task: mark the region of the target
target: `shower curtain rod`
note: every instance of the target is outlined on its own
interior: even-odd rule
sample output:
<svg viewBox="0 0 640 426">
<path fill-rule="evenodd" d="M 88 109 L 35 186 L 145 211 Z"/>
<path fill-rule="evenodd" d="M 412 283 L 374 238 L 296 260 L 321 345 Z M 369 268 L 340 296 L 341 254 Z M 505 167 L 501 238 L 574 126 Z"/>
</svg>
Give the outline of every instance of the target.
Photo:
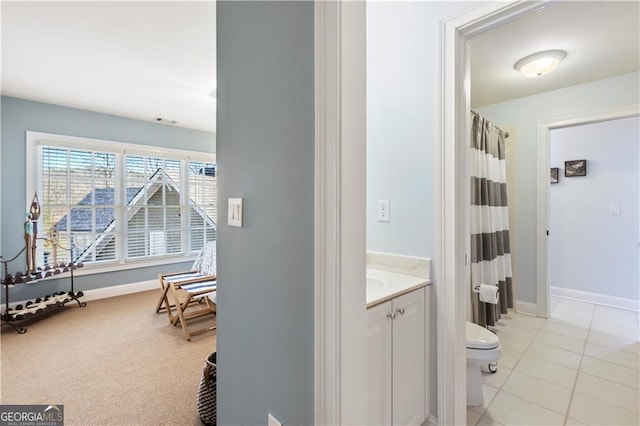
<svg viewBox="0 0 640 426">
<path fill-rule="evenodd" d="M 477 116 L 483 117 L 482 115 L 472 109 L 471 108 L 471 113 L 472 113 Z M 505 138 L 509 138 L 509 132 L 504 132 L 504 136 Z"/>
</svg>

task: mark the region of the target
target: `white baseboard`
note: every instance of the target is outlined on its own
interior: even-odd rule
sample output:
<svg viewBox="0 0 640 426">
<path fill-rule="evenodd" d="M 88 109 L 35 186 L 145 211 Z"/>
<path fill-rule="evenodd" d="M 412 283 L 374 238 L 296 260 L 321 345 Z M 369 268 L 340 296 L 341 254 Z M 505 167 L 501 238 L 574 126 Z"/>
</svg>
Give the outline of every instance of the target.
<svg viewBox="0 0 640 426">
<path fill-rule="evenodd" d="M 550 296 L 570 299 L 583 302 L 629 310 L 640 312 L 640 300 L 617 297 L 603 294 L 587 292 L 572 289 L 550 286 Z"/>
<path fill-rule="evenodd" d="M 516 306 L 516 312 L 535 316 L 537 315 L 537 304 L 521 301 L 516 301 L 515 308 Z"/>
<path fill-rule="evenodd" d="M 96 289 L 83 291 L 84 294 L 80 301 L 91 301 L 129 294 L 156 289 L 160 289 L 159 284 L 157 279 L 153 280 L 127 284 L 118 285 Z M 17 301 L 9 303 L 11 307 L 20 304 L 24 305 L 28 300 Z"/>
<path fill-rule="evenodd" d="M 85 291 L 82 300 L 89 301 L 124 295 L 156 289 L 160 289 L 159 284 L 157 279 L 134 283 L 111 286 Z"/>
</svg>

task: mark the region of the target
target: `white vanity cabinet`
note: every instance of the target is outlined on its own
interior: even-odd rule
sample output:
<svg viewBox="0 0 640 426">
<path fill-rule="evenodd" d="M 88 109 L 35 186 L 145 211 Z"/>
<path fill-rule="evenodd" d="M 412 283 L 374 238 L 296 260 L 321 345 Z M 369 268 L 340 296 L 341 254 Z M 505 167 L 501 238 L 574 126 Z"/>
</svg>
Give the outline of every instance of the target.
<svg viewBox="0 0 640 426">
<path fill-rule="evenodd" d="M 427 339 L 428 335 L 427 325 L 430 287 L 424 287 L 397 297 L 368 309 L 367 314 L 367 425 L 421 425 L 427 417 L 429 404 L 427 391 L 428 375 Z"/>
</svg>

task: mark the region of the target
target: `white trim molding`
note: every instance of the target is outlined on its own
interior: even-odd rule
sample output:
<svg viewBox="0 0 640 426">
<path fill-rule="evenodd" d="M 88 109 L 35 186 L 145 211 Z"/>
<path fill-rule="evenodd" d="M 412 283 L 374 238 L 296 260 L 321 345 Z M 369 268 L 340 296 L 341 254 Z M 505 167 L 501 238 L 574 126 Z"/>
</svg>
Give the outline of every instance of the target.
<svg viewBox="0 0 640 426">
<path fill-rule="evenodd" d="M 188 159 L 194 157 L 212 162 L 216 161 L 215 153 L 211 152 L 187 150 L 126 142 L 122 142 L 95 138 L 82 137 L 32 131 L 26 131 L 26 139 L 28 146 L 32 145 L 31 149 L 40 143 L 52 146 L 76 147 L 79 149 L 85 149 L 89 146 L 94 149 L 98 149 L 111 152 L 148 155 L 169 156 Z M 27 160 L 35 158 L 33 155 L 28 155 Z"/>
<path fill-rule="evenodd" d="M 469 289 L 469 173 L 467 162 L 469 148 L 470 76 L 468 39 L 480 33 L 514 20 L 543 6 L 545 2 L 529 1 L 511 1 L 507 2 L 480 2 L 475 6 L 441 23 L 439 66 L 440 71 L 439 116 L 438 191 L 436 277 L 437 331 L 437 405 L 438 423 L 442 425 L 466 424 L 466 381 L 465 316 L 468 311 Z"/>
<path fill-rule="evenodd" d="M 452 20 L 441 23 L 442 50 L 440 56 L 440 101 L 438 167 L 438 188 L 436 278 L 435 284 L 437 321 L 436 333 L 437 383 L 437 422 L 442 425 L 465 424 L 466 392 L 466 369 L 465 334 L 462 328 L 466 319 L 468 290 L 468 262 L 467 242 L 470 238 L 463 236 L 468 229 L 468 209 L 457 194 L 457 188 L 469 189 L 469 185 L 459 184 L 469 174 L 459 161 L 467 159 L 461 152 L 467 138 L 463 136 L 468 125 L 468 114 L 462 115 L 459 110 L 465 107 L 467 94 L 459 75 L 469 75 L 465 49 L 460 44 L 464 42 L 458 34 L 459 20 Z"/>
<path fill-rule="evenodd" d="M 426 425 L 431 426 L 436 426 L 438 423 L 438 421 L 436 417 L 432 415 L 429 415 L 426 421 Z"/>
<path fill-rule="evenodd" d="M 315 296 L 314 423 L 323 425 L 366 424 L 366 391 L 365 358 L 366 312 L 365 308 L 366 230 L 364 221 L 366 186 L 366 57 L 365 2 L 322 1 L 316 0 L 315 5 L 315 222 L 314 230 L 315 248 Z"/>
<path fill-rule="evenodd" d="M 109 298 L 112 297 L 127 295 L 150 290 L 160 289 L 158 280 L 156 278 L 155 280 L 151 280 L 133 283 L 117 285 L 89 290 L 83 290 L 83 296 L 81 300 L 86 302 Z M 20 304 L 24 305 L 28 300 L 14 301 L 9 305 L 14 306 Z"/>
<path fill-rule="evenodd" d="M 570 299 L 582 302 L 634 311 L 640 312 L 640 300 L 619 297 L 598 293 L 587 292 L 573 289 L 551 286 L 550 289 L 550 296 Z"/>
<path fill-rule="evenodd" d="M 516 310 L 516 312 L 530 315 L 537 316 L 538 311 L 537 308 L 537 304 L 516 300 L 515 304 Z"/>
<path fill-rule="evenodd" d="M 98 300 L 113 297 L 132 294 L 145 291 L 160 289 L 158 279 L 134 283 L 117 285 L 84 291 L 83 301 L 89 301 Z"/>
<path fill-rule="evenodd" d="M 536 291 L 537 309 L 536 313 L 538 317 L 548 318 L 550 313 L 549 284 L 547 267 L 548 259 L 548 241 L 547 237 L 549 214 L 549 186 L 548 182 L 550 155 L 550 130 L 559 128 L 592 123 L 640 115 L 640 105 L 636 104 L 612 109 L 608 109 L 591 113 L 564 116 L 544 121 L 538 122 L 537 137 L 538 156 L 537 161 L 537 210 L 536 215 L 537 227 L 536 246 L 537 284 Z"/>
<path fill-rule="evenodd" d="M 339 202 L 339 198 L 337 145 L 339 140 L 339 133 L 336 129 L 339 121 L 338 96 L 339 60 L 338 54 L 339 30 L 338 24 L 340 11 L 337 3 L 315 1 L 315 33 L 314 37 L 315 59 L 315 222 L 314 228 L 315 252 L 314 302 L 315 306 L 314 396 L 314 424 L 339 425 L 341 396 L 340 381 L 340 301 L 339 297 L 340 277 L 338 272 L 339 252 L 339 216 L 336 212 Z"/>
<path fill-rule="evenodd" d="M 537 164 L 537 176 L 536 231 L 536 306 L 536 315 L 545 318 L 549 318 L 550 310 L 548 293 L 547 266 L 548 216 L 549 212 L 548 208 L 549 188 L 548 182 L 549 158 L 549 127 L 545 127 L 544 123 L 539 123 L 538 127 Z M 544 175 L 544 184 L 541 182 Z"/>
</svg>

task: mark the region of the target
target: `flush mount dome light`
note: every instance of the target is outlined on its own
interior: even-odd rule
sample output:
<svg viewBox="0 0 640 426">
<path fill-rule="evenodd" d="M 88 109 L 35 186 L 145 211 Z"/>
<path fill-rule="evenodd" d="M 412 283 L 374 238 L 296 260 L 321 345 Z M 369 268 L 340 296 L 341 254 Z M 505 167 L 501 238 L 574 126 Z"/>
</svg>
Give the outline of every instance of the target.
<svg viewBox="0 0 640 426">
<path fill-rule="evenodd" d="M 519 60 L 514 66 L 515 69 L 521 72 L 528 77 L 538 77 L 549 73 L 555 69 L 562 59 L 566 58 L 566 52 L 562 50 L 550 50 L 533 54 Z"/>
</svg>

